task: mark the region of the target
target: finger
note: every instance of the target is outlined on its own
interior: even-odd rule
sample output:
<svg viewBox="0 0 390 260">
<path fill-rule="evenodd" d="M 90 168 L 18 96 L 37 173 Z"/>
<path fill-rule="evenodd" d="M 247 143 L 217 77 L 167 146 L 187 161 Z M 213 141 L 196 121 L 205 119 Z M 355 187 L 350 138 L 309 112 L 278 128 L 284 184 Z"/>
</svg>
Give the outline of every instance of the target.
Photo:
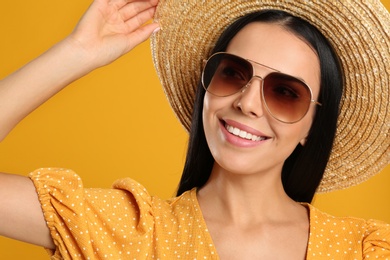
<svg viewBox="0 0 390 260">
<path fill-rule="evenodd" d="M 143 9 L 151 8 L 149 7 L 157 6 L 159 0 L 111 0 L 109 3 L 109 4 L 115 6 L 118 10 L 128 5 L 136 5 L 147 6 Z M 141 10 L 143 10 L 142 8 Z"/>
<path fill-rule="evenodd" d="M 153 32 L 157 32 L 159 29 L 159 24 L 157 23 L 150 23 L 152 24 L 147 24 L 141 27 L 135 31 L 128 35 L 128 39 L 129 43 L 128 42 L 128 47 L 127 51 L 129 51 L 139 44 L 143 42 L 149 38 Z"/>
<path fill-rule="evenodd" d="M 124 22 L 134 17 L 138 14 L 142 13 L 143 11 L 147 10 L 156 6 L 154 2 L 148 1 L 135 1 L 137 2 L 132 2 L 125 5 L 119 10 L 119 12 Z M 158 2 L 156 1 L 155 1 L 156 3 Z"/>
<path fill-rule="evenodd" d="M 143 11 L 125 22 L 125 23 L 128 28 L 128 32 L 132 32 L 132 31 L 136 30 L 148 21 L 152 19 L 154 15 L 156 8 L 157 7 L 152 7 Z"/>
</svg>

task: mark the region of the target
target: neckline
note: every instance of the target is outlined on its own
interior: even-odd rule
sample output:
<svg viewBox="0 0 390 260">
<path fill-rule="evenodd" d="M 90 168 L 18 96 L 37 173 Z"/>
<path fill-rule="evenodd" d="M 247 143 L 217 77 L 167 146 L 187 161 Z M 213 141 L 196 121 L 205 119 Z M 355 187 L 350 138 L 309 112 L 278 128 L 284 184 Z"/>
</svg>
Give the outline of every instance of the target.
<svg viewBox="0 0 390 260">
<path fill-rule="evenodd" d="M 203 227 L 202 230 L 204 237 L 211 246 L 212 244 L 212 249 L 219 259 L 219 255 L 207 226 L 206 222 L 203 216 L 197 197 L 197 188 L 193 188 L 190 192 L 191 199 L 193 203 L 192 204 L 196 217 L 200 223 L 201 226 Z M 311 204 L 307 203 L 299 203 L 307 209 L 309 221 L 309 233 L 307 245 L 306 250 L 306 258 L 304 259 L 309 259 L 308 254 L 311 248 L 310 249 L 312 238 L 312 231 L 311 233 L 312 228 L 314 208 Z"/>
</svg>

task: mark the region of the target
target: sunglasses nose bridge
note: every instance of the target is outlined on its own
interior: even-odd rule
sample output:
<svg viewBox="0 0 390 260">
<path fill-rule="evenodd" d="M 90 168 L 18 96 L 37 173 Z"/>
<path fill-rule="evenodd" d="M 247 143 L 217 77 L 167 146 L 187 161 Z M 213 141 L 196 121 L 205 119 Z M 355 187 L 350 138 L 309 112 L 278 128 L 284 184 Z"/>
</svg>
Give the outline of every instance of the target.
<svg viewBox="0 0 390 260">
<path fill-rule="evenodd" d="M 259 81 L 260 85 L 260 89 L 262 89 L 263 84 L 264 80 L 264 78 L 258 75 L 256 75 L 254 74 L 247 83 L 242 89 L 241 92 L 244 92 L 251 84 L 252 86 L 252 82 L 257 79 Z"/>
<path fill-rule="evenodd" d="M 262 86 L 264 79 L 264 78 L 258 75 L 254 74 L 251 79 L 250 81 L 253 81 L 254 79 L 258 79 L 260 82 Z"/>
<path fill-rule="evenodd" d="M 241 94 L 242 94 L 239 98 L 240 109 L 245 113 L 251 114 L 253 115 L 260 116 L 263 114 L 264 108 L 262 93 L 263 81 L 264 81 L 263 77 L 262 77 L 258 75 L 253 75 L 247 83 L 241 90 Z M 253 82 L 257 81 L 259 85 L 258 86 Z"/>
</svg>

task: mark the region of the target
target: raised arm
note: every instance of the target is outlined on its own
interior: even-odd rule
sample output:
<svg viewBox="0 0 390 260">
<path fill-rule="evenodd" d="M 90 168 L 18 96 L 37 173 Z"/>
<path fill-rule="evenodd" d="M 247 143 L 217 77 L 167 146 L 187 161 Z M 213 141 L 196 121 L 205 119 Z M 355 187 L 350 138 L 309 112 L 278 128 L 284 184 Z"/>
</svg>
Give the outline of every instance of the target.
<svg viewBox="0 0 390 260">
<path fill-rule="evenodd" d="M 98 67 L 108 64 L 129 51 L 137 45 L 147 39 L 158 27 L 156 23 L 143 24 L 153 17 L 157 0 L 139 0 L 135 1 L 127 0 L 95 0 L 72 33 L 65 39 L 19 70 L 0 81 L 0 139 L 4 138 L 15 125 L 33 110 L 70 83 Z M 20 176 L 0 173 L 0 235 L 43 246 L 53 249 L 54 245 L 45 222 L 35 189 L 30 179 Z"/>
<path fill-rule="evenodd" d="M 73 81 L 78 79 L 96 68 L 106 65 L 123 55 L 148 38 L 158 27 L 156 23 L 143 24 L 153 17 L 158 0 L 95 0 L 83 17 L 75 29 L 70 35 L 43 54 L 17 71 L 0 81 L 0 140 L 4 139 L 17 123 L 36 108 Z"/>
</svg>

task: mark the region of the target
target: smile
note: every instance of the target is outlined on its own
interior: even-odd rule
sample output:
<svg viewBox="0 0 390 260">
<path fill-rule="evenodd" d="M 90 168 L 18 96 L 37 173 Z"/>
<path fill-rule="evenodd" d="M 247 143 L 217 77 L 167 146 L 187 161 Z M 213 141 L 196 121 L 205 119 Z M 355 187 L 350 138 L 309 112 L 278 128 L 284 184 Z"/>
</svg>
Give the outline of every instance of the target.
<svg viewBox="0 0 390 260">
<path fill-rule="evenodd" d="M 244 139 L 251 140 L 256 142 L 268 139 L 266 137 L 258 136 L 252 134 L 240 129 L 236 127 L 231 126 L 225 123 L 225 127 L 228 132 L 236 136 L 240 137 Z"/>
</svg>

